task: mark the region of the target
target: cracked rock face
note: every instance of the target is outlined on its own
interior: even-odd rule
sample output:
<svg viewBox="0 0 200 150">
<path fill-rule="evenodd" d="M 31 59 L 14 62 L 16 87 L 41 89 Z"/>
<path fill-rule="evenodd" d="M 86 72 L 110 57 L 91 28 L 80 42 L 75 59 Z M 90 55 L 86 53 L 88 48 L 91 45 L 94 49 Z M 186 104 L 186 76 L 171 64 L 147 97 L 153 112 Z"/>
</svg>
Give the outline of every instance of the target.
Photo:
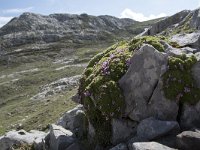
<svg viewBox="0 0 200 150">
<path fill-rule="evenodd" d="M 191 11 L 184 10 L 186 11 L 182 11 L 172 16 L 165 18 L 162 20 L 154 24 L 145 34 L 151 35 L 155 35 L 174 25 L 181 22 L 190 12 Z"/>
<path fill-rule="evenodd" d="M 194 13 L 191 23 L 192 27 L 193 27 L 199 30 L 200 28 L 200 9 L 196 9 L 194 12 Z"/>
<path fill-rule="evenodd" d="M 136 121 L 140 121 L 148 117 L 152 116 L 156 117 L 160 119 L 175 120 L 178 112 L 178 106 L 175 102 L 168 100 L 164 97 L 160 87 L 162 83 L 160 80 L 162 73 L 166 70 L 167 62 L 167 54 L 162 53 L 158 51 L 150 45 L 145 45 L 132 56 L 131 62 L 132 62 L 130 67 L 126 74 L 121 78 L 119 82 L 122 89 L 125 97 L 125 101 L 126 105 L 125 114 L 133 120 Z"/>
</svg>

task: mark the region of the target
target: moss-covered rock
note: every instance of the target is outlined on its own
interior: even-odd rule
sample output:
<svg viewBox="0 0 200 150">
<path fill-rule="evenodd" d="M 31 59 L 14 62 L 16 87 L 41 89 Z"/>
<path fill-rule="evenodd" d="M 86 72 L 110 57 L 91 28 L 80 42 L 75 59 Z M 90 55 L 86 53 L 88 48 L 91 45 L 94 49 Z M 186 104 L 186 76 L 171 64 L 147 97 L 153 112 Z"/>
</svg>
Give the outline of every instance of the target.
<svg viewBox="0 0 200 150">
<path fill-rule="evenodd" d="M 124 97 L 118 82 L 121 78 L 127 71 L 130 64 L 130 59 L 133 55 L 135 51 L 139 49 L 143 44 L 150 44 L 160 52 L 164 52 L 165 49 L 162 41 L 167 41 L 167 39 L 163 37 L 149 36 L 145 36 L 143 37 L 139 37 L 135 38 L 129 42 L 124 41 L 114 45 L 109 48 L 103 52 L 97 55 L 90 61 L 81 78 L 80 81 L 79 91 L 80 101 L 85 107 L 87 116 L 94 127 L 96 132 L 96 139 L 98 143 L 102 145 L 106 145 L 110 144 L 111 134 L 112 136 L 111 129 L 111 119 L 118 118 L 122 117 L 123 109 L 125 105 Z"/>
<path fill-rule="evenodd" d="M 163 89 L 166 97 L 171 100 L 175 100 L 178 102 L 185 103 L 194 104 L 200 100 L 200 90 L 196 85 L 195 81 L 192 75 L 192 70 L 191 72 L 192 67 L 197 61 L 198 60 L 194 57 L 196 56 L 186 57 L 186 55 L 183 55 L 179 57 L 169 57 L 168 62 L 168 70 L 163 76 L 164 85 Z"/>
<path fill-rule="evenodd" d="M 94 127 L 96 131 L 97 135 L 97 140 L 100 144 L 104 145 L 108 145 L 110 141 L 109 140 L 111 136 L 111 126 L 110 122 L 111 118 L 120 116 L 122 112 L 124 105 L 123 95 L 120 88 L 119 89 L 118 80 L 124 75 L 128 68 L 130 59 L 132 55 L 133 51 L 129 50 L 127 42 L 121 42 L 109 48 L 102 53 L 94 57 L 89 63 L 88 67 L 86 68 L 80 81 L 81 82 L 79 90 L 79 93 L 81 97 L 81 101 L 86 109 L 86 112 L 90 121 Z"/>
</svg>

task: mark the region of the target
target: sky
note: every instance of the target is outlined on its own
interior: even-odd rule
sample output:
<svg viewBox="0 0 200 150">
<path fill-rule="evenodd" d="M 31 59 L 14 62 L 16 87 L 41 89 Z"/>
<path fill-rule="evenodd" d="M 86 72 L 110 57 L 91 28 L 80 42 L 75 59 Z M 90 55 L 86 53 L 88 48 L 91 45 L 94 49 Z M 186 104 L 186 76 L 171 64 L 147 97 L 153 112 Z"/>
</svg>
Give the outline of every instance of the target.
<svg viewBox="0 0 200 150">
<path fill-rule="evenodd" d="M 0 27 L 4 25 L 11 19 L 18 16 L 24 12 L 30 12 L 37 13 L 45 15 L 56 13 L 68 13 L 77 14 L 86 13 L 90 15 L 96 15 L 94 16 L 103 15 L 110 15 L 115 16 L 121 18 L 130 18 L 139 21 L 144 21 L 161 17 L 169 16 L 186 9 L 189 10 L 193 10 L 200 7 L 200 0 L 0 0 Z"/>
</svg>

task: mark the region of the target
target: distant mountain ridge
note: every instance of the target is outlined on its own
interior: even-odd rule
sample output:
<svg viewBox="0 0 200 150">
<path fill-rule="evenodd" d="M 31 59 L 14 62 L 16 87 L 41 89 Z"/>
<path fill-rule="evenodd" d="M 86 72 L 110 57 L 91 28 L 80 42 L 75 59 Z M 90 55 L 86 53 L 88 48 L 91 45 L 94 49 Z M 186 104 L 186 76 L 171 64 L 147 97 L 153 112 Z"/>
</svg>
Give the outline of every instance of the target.
<svg viewBox="0 0 200 150">
<path fill-rule="evenodd" d="M 115 17 L 104 15 L 106 16 L 97 16 L 97 17 L 85 14 L 78 15 L 72 14 L 53 14 L 46 16 L 38 14 L 30 13 L 23 13 L 21 16 L 14 18 L 7 24 L 0 29 L 1 46 L 7 48 L 15 46 L 19 46 L 24 44 L 41 43 L 45 43 L 56 42 L 62 40 L 69 43 L 79 43 L 91 41 L 108 41 L 111 36 L 113 39 L 123 35 L 122 33 L 128 37 L 132 36 L 131 35 L 129 27 L 136 23 L 136 21 L 129 19 L 120 19 Z"/>
</svg>

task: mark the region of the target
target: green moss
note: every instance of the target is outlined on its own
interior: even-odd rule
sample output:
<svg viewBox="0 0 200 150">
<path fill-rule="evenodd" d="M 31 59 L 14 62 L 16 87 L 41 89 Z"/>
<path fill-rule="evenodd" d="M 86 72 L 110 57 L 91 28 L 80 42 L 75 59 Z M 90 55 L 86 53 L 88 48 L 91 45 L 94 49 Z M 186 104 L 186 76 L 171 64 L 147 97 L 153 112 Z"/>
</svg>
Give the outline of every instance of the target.
<svg viewBox="0 0 200 150">
<path fill-rule="evenodd" d="M 179 102 L 184 103 L 194 104 L 200 100 L 200 90 L 196 85 L 193 77 L 191 71 L 192 66 L 197 62 L 197 59 L 193 56 L 187 58 L 186 55 L 183 55 L 179 57 L 169 57 L 168 62 L 168 71 L 163 75 L 163 79 L 164 85 L 163 87 L 165 95 L 168 99 L 175 100 Z"/>
<path fill-rule="evenodd" d="M 172 47 L 177 48 L 181 48 L 181 47 L 177 42 L 169 41 L 169 43 Z"/>
<path fill-rule="evenodd" d="M 121 42 L 109 48 L 100 54 L 94 57 L 90 62 L 88 66 L 85 70 L 80 81 L 79 92 L 80 97 L 81 95 L 81 101 L 86 108 L 86 112 L 88 117 L 95 129 L 97 134 L 96 139 L 99 144 L 104 145 L 109 145 L 111 137 L 111 118 L 116 117 L 116 118 L 121 116 L 121 112 L 124 105 L 124 98 L 121 89 L 119 88 L 118 81 L 126 72 L 128 68 L 129 62 L 133 52 L 129 50 L 127 42 Z"/>
<path fill-rule="evenodd" d="M 151 45 L 159 51 L 162 52 L 164 52 L 164 47 L 161 42 L 162 39 L 163 41 L 163 38 L 161 38 L 154 36 L 142 36 L 144 37 L 134 38 L 130 43 L 130 49 L 134 49 L 142 47 L 140 46 L 142 45 L 146 43 L 146 44 L 150 44 Z"/>
</svg>

